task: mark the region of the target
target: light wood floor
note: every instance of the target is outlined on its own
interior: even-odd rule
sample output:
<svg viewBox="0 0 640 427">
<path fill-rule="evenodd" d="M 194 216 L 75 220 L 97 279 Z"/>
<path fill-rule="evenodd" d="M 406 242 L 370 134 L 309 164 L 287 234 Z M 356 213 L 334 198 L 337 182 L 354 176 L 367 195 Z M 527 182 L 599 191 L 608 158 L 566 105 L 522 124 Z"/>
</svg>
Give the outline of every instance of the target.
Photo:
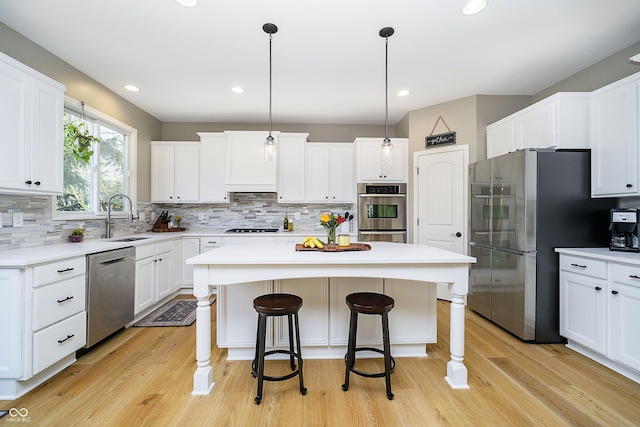
<svg viewBox="0 0 640 427">
<path fill-rule="evenodd" d="M 352 375 L 350 390 L 343 392 L 344 361 L 338 360 L 307 360 L 304 367 L 305 383 L 309 391 L 305 397 L 299 393 L 297 379 L 280 382 L 266 382 L 262 404 L 255 405 L 256 381 L 250 374 L 250 361 L 225 361 L 226 351 L 212 348 L 215 387 L 209 396 L 191 396 L 193 373 L 195 369 L 195 327 L 130 328 L 82 357 L 74 364 L 32 392 L 15 401 L 0 401 L 0 409 L 28 408 L 31 425 L 44 426 L 382 426 L 629 426 L 640 426 L 640 385 L 617 374 L 559 344 L 547 345 L 525 344 L 467 309 L 465 361 L 469 371 L 470 390 L 452 390 L 443 379 L 448 359 L 448 302 L 438 301 L 438 343 L 427 346 L 428 358 L 399 358 L 391 382 L 396 399 L 390 402 L 384 393 L 384 378 L 370 379 Z M 282 362 L 271 361 L 268 367 L 278 370 Z"/>
</svg>

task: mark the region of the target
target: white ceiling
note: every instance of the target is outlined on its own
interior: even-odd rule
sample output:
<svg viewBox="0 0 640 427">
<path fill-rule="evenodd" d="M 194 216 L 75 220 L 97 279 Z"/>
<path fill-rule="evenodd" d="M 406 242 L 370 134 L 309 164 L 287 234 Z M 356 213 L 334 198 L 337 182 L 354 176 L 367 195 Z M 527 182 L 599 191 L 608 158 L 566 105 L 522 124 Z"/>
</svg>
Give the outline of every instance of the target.
<svg viewBox="0 0 640 427">
<path fill-rule="evenodd" d="M 476 17 L 461 14 L 464 0 L 221 0 L 200 0 L 196 8 L 185 8 L 170 0 L 0 0 L 1 21 L 163 122 L 268 122 L 269 41 L 261 26 L 270 21 L 280 29 L 273 37 L 273 122 L 278 123 L 326 123 L 383 124 L 385 120 L 385 44 L 377 32 L 388 25 L 396 31 L 389 39 L 389 121 L 392 125 L 412 110 L 476 94 L 533 94 L 640 40 L 640 0 L 488 0 L 488 7 Z M 140 92 L 127 92 L 123 87 L 126 83 L 138 85 Z M 231 86 L 244 86 L 245 94 L 232 94 Z M 401 89 L 410 89 L 411 95 L 401 98 L 394 94 Z"/>
</svg>

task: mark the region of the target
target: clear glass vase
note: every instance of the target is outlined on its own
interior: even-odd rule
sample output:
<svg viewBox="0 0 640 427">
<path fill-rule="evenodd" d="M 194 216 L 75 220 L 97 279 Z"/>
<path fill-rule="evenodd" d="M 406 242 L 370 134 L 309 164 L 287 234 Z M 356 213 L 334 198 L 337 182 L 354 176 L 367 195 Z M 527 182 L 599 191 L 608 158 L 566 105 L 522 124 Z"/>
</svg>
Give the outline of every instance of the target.
<svg viewBox="0 0 640 427">
<path fill-rule="evenodd" d="M 331 246 L 336 244 L 336 230 L 334 227 L 331 227 L 327 228 L 327 240 L 326 244 Z"/>
</svg>

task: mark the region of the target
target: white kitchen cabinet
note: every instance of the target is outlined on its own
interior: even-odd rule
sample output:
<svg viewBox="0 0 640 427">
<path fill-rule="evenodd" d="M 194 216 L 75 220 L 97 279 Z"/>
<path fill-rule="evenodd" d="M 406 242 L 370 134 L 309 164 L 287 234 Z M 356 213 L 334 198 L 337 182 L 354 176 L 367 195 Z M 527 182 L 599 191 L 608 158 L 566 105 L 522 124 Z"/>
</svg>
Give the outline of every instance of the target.
<svg viewBox="0 0 640 427">
<path fill-rule="evenodd" d="M 514 151 L 516 150 L 515 125 L 515 120 L 509 119 L 504 119 L 500 121 L 487 126 L 486 130 L 487 134 L 487 158 L 491 158 Z"/>
<path fill-rule="evenodd" d="M 171 273 L 172 276 L 170 292 L 172 293 L 180 289 L 182 284 L 181 282 L 182 276 L 181 272 L 183 263 L 182 246 L 182 238 L 176 238 L 171 241 L 172 250 L 171 248 L 171 257 L 173 265 L 172 264 Z"/>
<path fill-rule="evenodd" d="M 564 92 L 555 94 L 517 112 L 499 121 L 487 126 L 487 158 L 491 158 L 517 150 L 531 148 L 584 149 L 590 148 L 590 134 L 589 130 L 590 112 L 590 94 L 581 92 L 571 93 Z"/>
<path fill-rule="evenodd" d="M 277 195 L 279 203 L 300 203 L 305 202 L 305 156 L 306 140 L 309 134 L 307 133 L 281 133 L 279 138 L 277 152 Z"/>
<path fill-rule="evenodd" d="M 560 287 L 559 303 L 560 307 L 560 320 L 559 324 L 560 334 L 566 338 L 578 341 L 583 345 L 600 353 L 606 353 L 607 342 L 606 338 L 607 272 L 607 264 L 602 261 L 572 257 L 564 254 L 561 258 Z"/>
<path fill-rule="evenodd" d="M 631 196 L 640 195 L 640 149 L 640 108 L 638 104 L 640 99 L 640 72 L 597 90 L 592 93 L 591 112 L 591 133 L 592 155 L 591 163 L 592 167 L 591 180 L 592 197 Z"/>
<path fill-rule="evenodd" d="M 227 136 L 223 133 L 202 132 L 198 134 L 201 140 L 200 171 L 200 202 L 215 203 L 229 203 L 229 194 L 225 189 L 225 183 L 227 155 Z"/>
<path fill-rule="evenodd" d="M 19 378 L 22 373 L 22 348 L 21 343 L 25 325 L 23 320 L 24 316 L 24 282 L 23 271 L 19 269 L 0 269 L 0 297 L 4 303 L 4 307 L 0 312 L 0 333 L 0 342 L 4 343 L 0 349 L 0 378 Z M 7 399 L 1 396 L 0 399 Z"/>
<path fill-rule="evenodd" d="M 640 266 L 632 256 L 625 259 L 626 254 L 617 256 L 605 249 L 601 258 L 597 251 L 586 249 L 556 249 L 560 254 L 560 333 L 568 339 L 567 346 L 640 383 L 640 332 L 637 326 L 640 322 Z M 614 258 L 620 259 L 620 263 L 612 259 Z"/>
<path fill-rule="evenodd" d="M 391 344 L 398 343 L 437 343 L 437 310 L 436 285 L 429 286 L 422 282 L 397 279 L 384 279 L 384 293 L 394 299 L 395 303 L 394 308 L 389 314 L 389 331 Z M 394 309 L 397 313 L 402 312 L 403 316 L 394 315 Z"/>
<path fill-rule="evenodd" d="M 299 312 L 300 340 L 303 346 L 321 345 L 325 346 L 329 344 L 329 278 L 307 278 L 299 279 L 276 280 L 274 284 L 274 292 L 281 293 L 288 293 L 296 295 L 303 299 L 303 305 Z M 275 318 L 274 325 L 274 345 L 278 347 L 288 347 L 288 321 L 287 316 L 280 316 Z"/>
<path fill-rule="evenodd" d="M 196 255 L 200 254 L 200 238 L 183 238 L 181 241 L 181 287 L 193 288 L 193 265 L 186 263 L 186 260 Z"/>
<path fill-rule="evenodd" d="M 63 190 L 63 138 L 64 86 L 5 55 L 0 52 L 0 128 L 4 134 L 0 143 L 3 154 L 0 158 L 0 190 L 5 193 L 38 194 L 61 194 Z"/>
<path fill-rule="evenodd" d="M 136 269 L 135 292 L 135 307 L 134 314 L 140 313 L 146 309 L 153 306 L 172 293 L 172 283 L 173 277 L 172 273 L 173 265 L 173 244 L 170 240 L 154 244 L 142 245 L 136 247 Z"/>
<path fill-rule="evenodd" d="M 151 196 L 152 202 L 186 203 L 199 201 L 199 184 L 200 142 L 185 142 L 151 141 Z"/>
<path fill-rule="evenodd" d="M 222 347 L 228 347 L 228 359 L 234 360 L 234 348 L 241 347 L 250 347 L 255 348 L 258 315 L 253 307 L 252 301 L 257 297 L 264 294 L 272 293 L 273 286 L 272 281 L 258 281 L 226 286 L 220 286 L 218 290 L 216 307 L 217 319 L 217 346 Z M 273 344 L 273 317 L 267 319 L 267 331 L 265 345 L 270 348 Z"/>
<path fill-rule="evenodd" d="M 227 145 L 225 191 L 232 192 L 276 192 L 277 171 L 276 162 L 265 162 L 264 151 L 264 143 L 268 135 L 267 131 L 225 131 L 227 138 Z M 280 132 L 272 132 L 272 135 L 278 146 Z"/>
<path fill-rule="evenodd" d="M 314 203 L 353 203 L 355 195 L 354 177 L 354 149 L 352 143 L 306 143 L 306 184 L 307 202 Z"/>
<path fill-rule="evenodd" d="M 640 266 L 612 264 L 612 281 L 609 291 L 610 337 L 610 353 L 611 358 L 633 369 L 640 371 L 640 332 L 637 327 L 640 323 Z"/>
<path fill-rule="evenodd" d="M 0 317 L 0 339 L 3 343 L 0 347 L 0 400 L 13 400 L 39 385 L 75 361 L 75 352 L 86 344 L 86 256 L 79 256 L 26 267 L 22 269 L 0 269 L 0 296 L 5 304 Z"/>
<path fill-rule="evenodd" d="M 381 147 L 383 138 L 356 138 L 355 141 L 356 148 L 357 182 L 408 182 L 408 138 L 391 138 L 393 147 L 391 164 L 382 164 L 382 154 Z"/>
<path fill-rule="evenodd" d="M 377 278 L 356 278 L 332 277 L 330 280 L 330 309 L 331 316 L 330 327 L 330 345 L 347 345 L 348 340 L 350 317 L 350 311 L 345 302 L 346 295 L 356 292 L 369 292 L 384 293 L 384 287 L 383 279 Z M 358 325 L 357 342 L 358 346 L 370 346 L 382 343 L 382 329 L 380 316 L 366 315 L 359 315 L 358 320 Z"/>
</svg>

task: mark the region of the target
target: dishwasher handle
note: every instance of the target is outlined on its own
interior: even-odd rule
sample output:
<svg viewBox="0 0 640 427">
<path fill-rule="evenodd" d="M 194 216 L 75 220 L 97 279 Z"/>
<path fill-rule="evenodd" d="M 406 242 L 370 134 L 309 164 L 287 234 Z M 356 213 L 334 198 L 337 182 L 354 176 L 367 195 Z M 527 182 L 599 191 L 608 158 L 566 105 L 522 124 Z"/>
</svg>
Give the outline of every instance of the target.
<svg viewBox="0 0 640 427">
<path fill-rule="evenodd" d="M 128 258 L 125 256 L 123 257 L 113 258 L 113 259 L 102 261 L 98 264 L 105 265 L 116 263 L 124 260 Z"/>
</svg>

